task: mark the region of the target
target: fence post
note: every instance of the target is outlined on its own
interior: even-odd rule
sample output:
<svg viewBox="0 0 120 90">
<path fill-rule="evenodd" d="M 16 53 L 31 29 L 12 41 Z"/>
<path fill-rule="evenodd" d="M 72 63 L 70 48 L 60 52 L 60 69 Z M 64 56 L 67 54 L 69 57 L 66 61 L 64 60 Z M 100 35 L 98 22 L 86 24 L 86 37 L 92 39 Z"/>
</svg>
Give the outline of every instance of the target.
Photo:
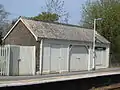
<svg viewBox="0 0 120 90">
<path fill-rule="evenodd" d="M 8 51 L 7 55 L 8 53 L 7 58 L 7 75 L 9 76 L 10 63 L 10 45 L 8 45 Z"/>
</svg>

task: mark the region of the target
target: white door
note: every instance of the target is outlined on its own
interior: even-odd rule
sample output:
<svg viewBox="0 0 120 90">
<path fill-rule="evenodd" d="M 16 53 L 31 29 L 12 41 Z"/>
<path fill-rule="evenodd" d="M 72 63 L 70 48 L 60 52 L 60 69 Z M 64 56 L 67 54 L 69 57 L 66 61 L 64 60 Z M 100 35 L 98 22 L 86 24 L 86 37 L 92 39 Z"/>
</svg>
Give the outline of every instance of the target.
<svg viewBox="0 0 120 90">
<path fill-rule="evenodd" d="M 103 53 L 104 50 L 101 48 L 97 48 L 95 51 L 95 60 L 96 66 L 101 66 L 102 65 Z"/>
<path fill-rule="evenodd" d="M 34 75 L 35 73 L 35 46 L 20 46 L 20 54 L 19 67 L 18 65 L 19 69 L 19 75 Z"/>
<path fill-rule="evenodd" d="M 70 56 L 71 54 L 70 59 L 70 71 L 74 71 L 87 70 L 88 68 L 88 52 L 86 47 L 84 46 L 74 45 L 76 46 L 72 46 L 71 52 Z"/>
<path fill-rule="evenodd" d="M 59 72 L 60 70 L 60 63 L 61 57 L 60 53 L 61 45 L 53 44 L 55 45 L 51 45 L 51 66 L 50 71 L 53 72 Z"/>
<path fill-rule="evenodd" d="M 50 55 L 51 51 L 50 53 L 51 47 L 50 49 L 50 44 L 46 43 L 44 43 L 43 52 L 43 66 L 42 64 L 43 69 L 42 72 L 45 73 L 49 73 L 50 71 Z"/>
</svg>

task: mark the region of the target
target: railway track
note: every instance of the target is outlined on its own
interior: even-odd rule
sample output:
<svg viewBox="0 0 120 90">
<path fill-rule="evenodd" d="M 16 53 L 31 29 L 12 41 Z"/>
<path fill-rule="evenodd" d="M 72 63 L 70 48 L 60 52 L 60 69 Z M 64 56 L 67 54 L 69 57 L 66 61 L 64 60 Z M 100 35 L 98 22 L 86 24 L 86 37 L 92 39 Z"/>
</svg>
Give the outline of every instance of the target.
<svg viewBox="0 0 120 90">
<path fill-rule="evenodd" d="M 90 90 L 120 90 L 120 83 L 116 83 L 118 84 L 114 84 L 107 86 L 105 86 L 97 88 L 93 88 Z"/>
</svg>

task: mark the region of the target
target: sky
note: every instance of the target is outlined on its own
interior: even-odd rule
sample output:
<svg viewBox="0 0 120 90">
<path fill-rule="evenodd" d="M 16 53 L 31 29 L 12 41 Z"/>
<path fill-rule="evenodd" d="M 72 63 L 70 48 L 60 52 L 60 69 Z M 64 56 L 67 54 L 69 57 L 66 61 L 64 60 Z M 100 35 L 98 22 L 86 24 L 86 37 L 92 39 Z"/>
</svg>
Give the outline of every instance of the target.
<svg viewBox="0 0 120 90">
<path fill-rule="evenodd" d="M 45 6 L 45 1 L 47 0 L 0 0 L 0 4 L 4 5 L 4 7 L 6 11 L 11 13 L 11 15 L 9 15 L 8 19 L 11 20 L 17 17 L 22 16 L 35 16 L 39 14 L 40 13 L 46 9 L 42 8 L 43 7 Z M 64 7 L 67 12 L 69 12 L 69 17 L 70 15 L 69 19 L 69 23 L 72 24 L 78 24 L 80 20 L 82 4 L 84 4 L 86 0 L 64 0 Z"/>
</svg>

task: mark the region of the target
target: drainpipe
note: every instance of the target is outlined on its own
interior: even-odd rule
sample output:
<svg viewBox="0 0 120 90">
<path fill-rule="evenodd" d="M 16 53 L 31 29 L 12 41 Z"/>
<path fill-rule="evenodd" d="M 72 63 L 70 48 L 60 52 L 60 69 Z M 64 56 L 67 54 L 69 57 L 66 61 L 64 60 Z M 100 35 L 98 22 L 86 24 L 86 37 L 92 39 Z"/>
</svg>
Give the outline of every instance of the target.
<svg viewBox="0 0 120 90">
<path fill-rule="evenodd" d="M 70 53 L 73 46 L 74 45 L 69 45 L 68 57 L 68 72 L 70 72 Z"/>
<path fill-rule="evenodd" d="M 9 76 L 10 72 L 10 59 L 11 61 L 10 52 L 10 45 L 8 45 L 8 51 L 7 64 L 7 76 Z"/>
</svg>

